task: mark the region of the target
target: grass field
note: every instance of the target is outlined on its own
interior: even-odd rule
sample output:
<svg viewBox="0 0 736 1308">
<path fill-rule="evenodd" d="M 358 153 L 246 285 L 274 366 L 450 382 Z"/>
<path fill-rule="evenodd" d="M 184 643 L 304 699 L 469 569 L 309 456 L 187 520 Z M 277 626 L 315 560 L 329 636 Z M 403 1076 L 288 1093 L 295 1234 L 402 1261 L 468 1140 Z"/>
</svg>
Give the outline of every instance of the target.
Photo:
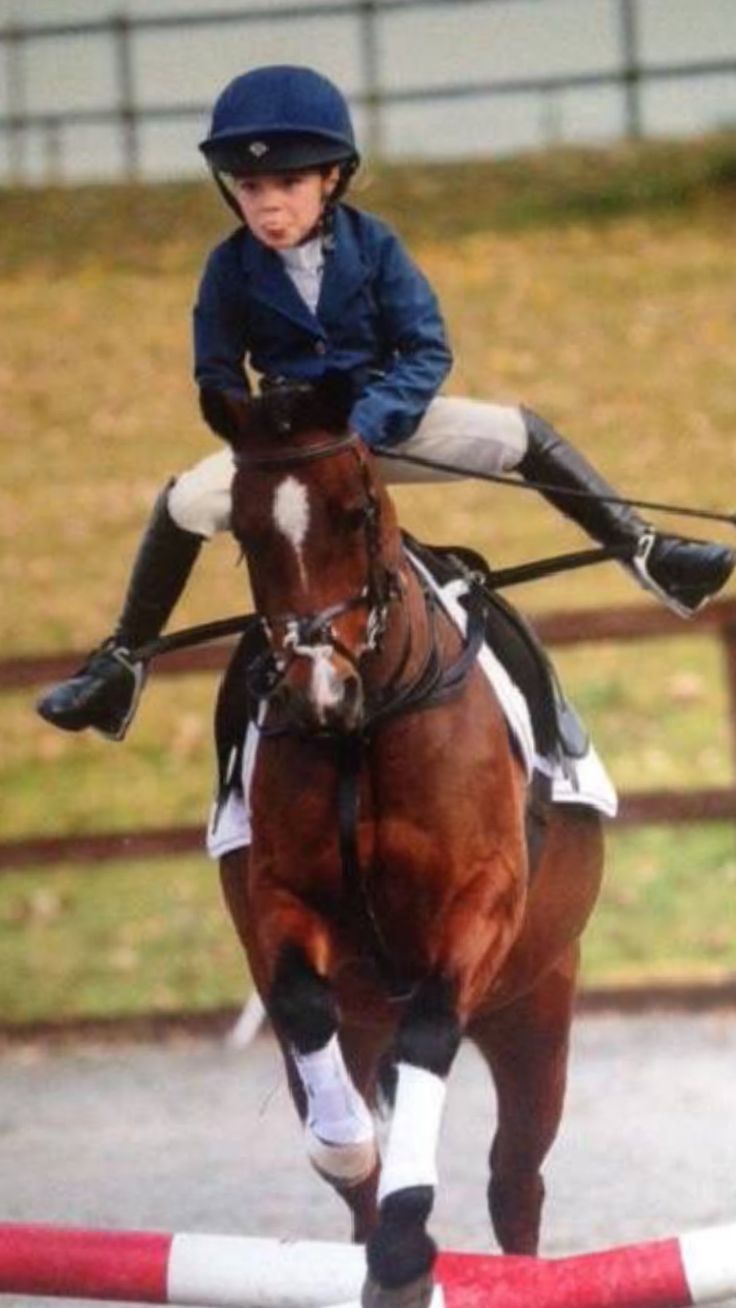
<svg viewBox="0 0 736 1308">
<path fill-rule="evenodd" d="M 627 493 L 734 509 L 736 305 L 736 140 L 728 136 L 688 146 L 629 147 L 599 154 L 567 151 L 497 165 L 390 171 L 366 180 L 356 202 L 381 211 L 405 234 L 440 293 L 457 356 L 451 391 L 502 400 L 522 400 L 553 420 Z M 189 368 L 189 315 L 203 254 L 229 221 L 208 188 L 191 185 L 0 194 L 0 279 L 7 332 L 0 367 L 4 453 L 0 513 L 3 654 L 46 651 L 93 644 L 112 623 L 138 533 L 163 480 L 215 447 L 197 415 Z M 219 906 L 213 869 L 202 858 L 7 877 L 0 882 L 0 1018 L 206 1005 L 241 994 L 243 969 Z M 0 828 L 4 836 L 188 821 L 205 810 L 211 788 L 210 719 L 214 682 L 208 677 L 153 681 L 134 729 L 123 747 L 55 733 L 36 720 L 28 695 L 3 696 Z M 620 787 L 719 785 L 732 775 L 718 652 L 694 625 L 672 642 L 568 651 L 557 663 Z M 736 968 L 732 904 L 736 865 L 734 826 L 611 834 L 609 878 L 604 903 L 588 939 L 587 976 L 599 980 L 688 973 L 711 977 Z M 466 484 L 405 490 L 398 497 L 405 524 L 424 537 L 468 542 L 502 564 L 580 545 L 579 535 L 533 496 Z M 224 538 L 209 546 L 177 618 L 177 625 L 239 610 L 247 600 L 234 546 Z M 648 600 L 612 565 L 601 571 L 524 587 L 513 595 L 527 612 Z"/>
</svg>

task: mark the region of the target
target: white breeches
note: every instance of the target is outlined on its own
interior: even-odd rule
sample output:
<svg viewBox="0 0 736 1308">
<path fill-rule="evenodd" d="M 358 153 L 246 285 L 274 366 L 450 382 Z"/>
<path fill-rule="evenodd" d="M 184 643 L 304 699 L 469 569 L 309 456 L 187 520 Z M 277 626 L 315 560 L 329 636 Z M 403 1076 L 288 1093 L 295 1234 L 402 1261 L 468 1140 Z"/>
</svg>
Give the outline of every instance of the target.
<svg viewBox="0 0 736 1308">
<path fill-rule="evenodd" d="M 470 473 L 505 473 L 516 467 L 527 450 L 527 432 L 519 407 L 497 405 L 459 397 L 437 397 L 429 406 L 416 432 L 397 448 L 411 455 L 461 466 Z M 231 487 L 234 468 L 231 451 L 226 449 L 204 459 L 178 477 L 169 494 L 168 505 L 172 518 L 183 529 L 207 538 L 230 527 Z M 382 472 L 388 485 L 453 480 L 455 476 L 391 458 L 381 461 Z"/>
</svg>

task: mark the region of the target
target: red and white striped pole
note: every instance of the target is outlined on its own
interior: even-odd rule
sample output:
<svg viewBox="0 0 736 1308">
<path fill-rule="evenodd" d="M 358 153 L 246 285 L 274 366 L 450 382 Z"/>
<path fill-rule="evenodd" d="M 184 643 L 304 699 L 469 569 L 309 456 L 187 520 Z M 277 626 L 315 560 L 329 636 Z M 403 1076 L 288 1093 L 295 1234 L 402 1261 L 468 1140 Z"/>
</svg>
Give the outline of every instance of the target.
<svg viewBox="0 0 736 1308">
<path fill-rule="evenodd" d="M 64 1227 L 0 1224 L 0 1294 L 233 1308 L 357 1308 L 365 1270 L 363 1249 L 345 1244 L 223 1236 L 98 1231 Z M 448 1308 L 686 1308 L 690 1305 L 722 1301 L 736 1294 L 736 1224 L 678 1237 L 560 1259 L 546 1259 L 454 1253 L 440 1254 L 436 1270 L 437 1289 L 434 1304 Z"/>
</svg>

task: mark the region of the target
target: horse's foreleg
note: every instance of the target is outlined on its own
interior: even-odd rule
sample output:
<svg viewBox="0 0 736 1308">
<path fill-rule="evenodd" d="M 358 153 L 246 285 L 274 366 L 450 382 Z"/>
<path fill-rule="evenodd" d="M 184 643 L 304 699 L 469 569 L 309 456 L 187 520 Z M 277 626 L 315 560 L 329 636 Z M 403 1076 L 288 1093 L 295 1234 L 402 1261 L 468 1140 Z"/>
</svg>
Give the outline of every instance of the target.
<svg viewBox="0 0 736 1308">
<path fill-rule="evenodd" d="M 373 1194 L 378 1161 L 373 1118 L 345 1063 L 339 1039 L 337 1005 L 331 982 L 316 969 L 306 950 L 295 944 L 284 944 L 279 952 L 267 997 L 267 1007 L 303 1094 L 294 1096 L 304 1120 L 307 1154 L 313 1166 L 343 1195 L 354 1213 L 355 1238 L 364 1238 L 372 1212 Z M 360 1186 L 351 1203 L 349 1191 Z"/>
<path fill-rule="evenodd" d="M 400 1303 L 423 1305 L 431 1298 L 431 1273 L 437 1249 L 426 1229 L 437 1183 L 436 1156 L 448 1074 L 462 1037 L 453 984 L 442 976 L 432 976 L 419 985 L 406 1009 L 398 1029 L 393 1054 L 392 1078 L 393 1111 L 379 1188 L 379 1222 L 368 1241 L 367 1256 L 369 1279 L 364 1294 L 364 1305 L 395 1304 L 397 1290 L 404 1289 Z"/>
<path fill-rule="evenodd" d="M 491 1177 L 488 1189 L 489 1212 L 496 1236 L 504 1253 L 533 1255 L 537 1253 L 545 1188 L 540 1168 L 557 1134 L 564 1104 L 571 1018 L 577 965 L 577 946 L 572 946 L 558 967 L 544 976 L 534 990 L 488 1018 L 476 1019 L 467 1031 L 490 1066 L 497 1091 L 498 1123 L 490 1155 Z"/>
<path fill-rule="evenodd" d="M 342 1022 L 339 1034 L 340 1048 L 352 1082 L 366 1103 L 371 1104 L 375 1101 L 375 1088 L 376 1072 L 387 1038 L 385 1029 Z M 313 1165 L 343 1199 L 351 1214 L 353 1241 L 364 1244 L 377 1221 L 378 1154 L 374 1148 L 372 1155 L 374 1164 L 364 1177 L 345 1179 L 331 1175 L 314 1158 Z M 300 1073 L 290 1049 L 282 1041 L 282 1048 L 289 1076 L 290 1091 L 303 1122 L 307 1124 L 308 1103 Z M 366 1162 L 370 1161 L 371 1154 L 367 1154 Z"/>
<path fill-rule="evenodd" d="M 259 915 L 249 894 L 248 849 L 225 855 L 220 864 L 222 887 L 226 904 L 249 961 L 252 975 L 269 1011 L 284 1058 L 291 1096 L 304 1126 L 308 1156 L 321 1175 L 330 1182 L 345 1201 L 352 1214 L 354 1240 L 364 1241 L 375 1222 L 378 1159 L 373 1122 L 361 1092 L 370 1087 L 380 1048 L 372 1033 L 346 1031 L 347 1070 L 338 1041 L 336 1005 L 330 984 L 310 961 L 307 951 L 285 944 L 276 954 L 276 967 L 270 972 L 259 927 Z M 318 937 L 323 934 L 307 913 L 305 922 L 296 923 L 290 914 L 291 929 L 314 944 L 317 936 L 316 954 L 323 953 Z"/>
</svg>

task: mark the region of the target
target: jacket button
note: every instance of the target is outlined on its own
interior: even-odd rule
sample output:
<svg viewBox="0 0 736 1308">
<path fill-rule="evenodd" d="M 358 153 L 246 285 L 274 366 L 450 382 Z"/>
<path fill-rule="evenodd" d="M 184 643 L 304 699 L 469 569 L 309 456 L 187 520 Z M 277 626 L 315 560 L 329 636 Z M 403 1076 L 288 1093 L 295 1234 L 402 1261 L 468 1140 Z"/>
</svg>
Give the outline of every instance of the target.
<svg viewBox="0 0 736 1308">
<path fill-rule="evenodd" d="M 320 339 L 315 342 L 314 349 L 315 353 L 320 356 L 326 355 L 328 348 L 327 344 L 324 340 Z"/>
</svg>

